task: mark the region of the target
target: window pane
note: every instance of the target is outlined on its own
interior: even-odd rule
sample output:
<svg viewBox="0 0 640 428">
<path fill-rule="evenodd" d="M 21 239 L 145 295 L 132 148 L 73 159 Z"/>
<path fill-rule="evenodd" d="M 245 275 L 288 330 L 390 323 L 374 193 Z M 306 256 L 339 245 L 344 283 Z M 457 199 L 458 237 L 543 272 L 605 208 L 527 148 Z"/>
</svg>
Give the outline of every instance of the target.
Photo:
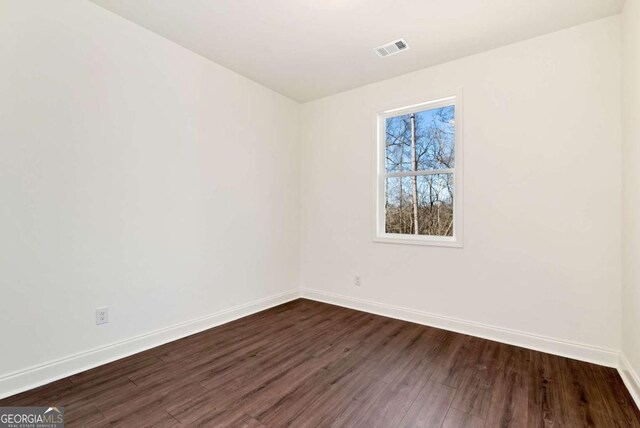
<svg viewBox="0 0 640 428">
<path fill-rule="evenodd" d="M 411 130 L 410 115 L 404 115 L 400 116 L 392 117 L 386 119 L 386 171 L 390 172 L 411 171 Z"/>
<path fill-rule="evenodd" d="M 386 181 L 385 229 L 386 233 L 396 233 L 405 234 L 412 233 L 413 216 L 412 215 L 412 177 L 389 177 Z"/>
<path fill-rule="evenodd" d="M 408 177 L 391 177 L 386 179 L 385 228 L 385 233 L 410 234 L 437 236 L 453 236 L 453 174 L 435 174 L 426 176 Z M 417 199 L 414 203 L 414 185 Z"/>
<path fill-rule="evenodd" d="M 406 171 L 455 168 L 454 154 L 455 138 L 455 106 L 447 106 L 441 108 L 419 111 L 414 114 L 415 141 L 412 141 L 412 115 L 408 114 L 387 118 L 385 123 L 386 133 L 385 141 L 386 147 L 385 153 L 386 157 L 385 163 L 387 173 Z M 412 150 L 415 143 L 416 164 L 412 164 Z"/>
</svg>

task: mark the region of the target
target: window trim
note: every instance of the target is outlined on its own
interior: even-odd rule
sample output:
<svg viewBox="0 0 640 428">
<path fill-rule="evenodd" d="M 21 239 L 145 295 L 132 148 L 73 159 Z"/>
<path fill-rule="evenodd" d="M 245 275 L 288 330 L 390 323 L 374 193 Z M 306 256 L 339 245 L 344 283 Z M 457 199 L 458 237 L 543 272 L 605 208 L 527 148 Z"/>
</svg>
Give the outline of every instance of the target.
<svg viewBox="0 0 640 428">
<path fill-rule="evenodd" d="M 374 242 L 386 243 L 463 248 L 463 123 L 462 90 L 448 92 L 446 96 L 425 98 L 392 105 L 378 109 L 375 113 L 375 154 L 374 158 L 375 166 L 374 189 L 375 193 L 374 218 Z M 454 169 L 448 169 L 386 173 L 386 118 L 414 112 L 443 107 L 452 105 L 455 107 L 455 145 L 454 149 L 456 162 Z M 389 233 L 385 233 L 385 196 L 386 178 L 396 176 L 415 176 L 430 175 L 436 173 L 453 173 L 454 181 L 454 200 L 453 237 L 426 235 L 416 235 Z"/>
</svg>

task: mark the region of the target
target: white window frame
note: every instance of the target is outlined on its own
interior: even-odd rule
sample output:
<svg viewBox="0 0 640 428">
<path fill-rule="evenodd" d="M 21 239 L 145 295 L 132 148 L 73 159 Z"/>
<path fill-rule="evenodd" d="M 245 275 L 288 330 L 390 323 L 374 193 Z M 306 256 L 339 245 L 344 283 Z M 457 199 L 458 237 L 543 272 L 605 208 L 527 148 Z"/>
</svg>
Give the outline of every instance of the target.
<svg viewBox="0 0 640 428">
<path fill-rule="evenodd" d="M 463 127 L 462 90 L 454 92 L 449 92 L 448 96 L 428 98 L 429 101 L 408 102 L 380 109 L 375 113 L 376 129 L 376 153 L 374 158 L 376 162 L 375 193 L 375 219 L 374 242 L 449 247 L 463 247 Z M 447 106 L 455 106 L 455 139 L 454 143 L 455 167 L 451 169 L 428 170 L 414 172 L 386 173 L 386 118 L 427 110 L 440 108 Z M 444 173 L 453 173 L 454 182 L 453 219 L 453 236 L 449 237 L 439 236 L 390 233 L 385 232 L 386 177 L 442 174 Z"/>
</svg>

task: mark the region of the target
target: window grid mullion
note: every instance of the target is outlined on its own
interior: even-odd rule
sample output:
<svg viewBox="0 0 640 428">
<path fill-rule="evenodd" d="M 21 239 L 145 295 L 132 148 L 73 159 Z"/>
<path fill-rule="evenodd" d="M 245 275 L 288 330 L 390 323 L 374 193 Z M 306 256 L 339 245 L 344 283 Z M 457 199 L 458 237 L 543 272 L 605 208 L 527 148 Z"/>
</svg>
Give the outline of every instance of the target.
<svg viewBox="0 0 640 428">
<path fill-rule="evenodd" d="M 450 169 L 431 170 L 409 171 L 398 172 L 384 173 L 384 178 L 402 177 L 425 176 L 429 175 L 448 174 L 454 174 L 454 168 L 448 168 Z"/>
</svg>

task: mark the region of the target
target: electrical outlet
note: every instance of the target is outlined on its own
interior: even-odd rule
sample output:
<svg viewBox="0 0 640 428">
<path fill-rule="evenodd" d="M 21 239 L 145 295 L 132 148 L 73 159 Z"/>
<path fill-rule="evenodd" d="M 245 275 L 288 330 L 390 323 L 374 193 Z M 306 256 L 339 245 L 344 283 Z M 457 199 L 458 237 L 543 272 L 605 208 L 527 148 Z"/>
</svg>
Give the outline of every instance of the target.
<svg viewBox="0 0 640 428">
<path fill-rule="evenodd" d="M 96 325 L 98 325 L 105 324 L 109 322 L 109 317 L 108 308 L 106 307 L 96 308 Z"/>
<path fill-rule="evenodd" d="M 354 285 L 357 286 L 361 286 L 361 279 L 360 275 L 356 275 L 354 279 Z"/>
</svg>

